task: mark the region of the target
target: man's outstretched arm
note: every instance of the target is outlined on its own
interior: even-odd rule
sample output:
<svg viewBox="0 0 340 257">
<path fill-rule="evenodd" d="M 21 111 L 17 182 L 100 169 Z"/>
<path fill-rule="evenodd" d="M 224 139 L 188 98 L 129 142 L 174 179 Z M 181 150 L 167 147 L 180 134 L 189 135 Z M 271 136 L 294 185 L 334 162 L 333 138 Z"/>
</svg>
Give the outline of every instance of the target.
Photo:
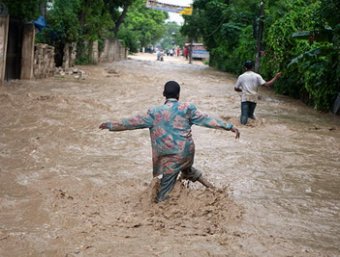
<svg viewBox="0 0 340 257">
<path fill-rule="evenodd" d="M 221 119 L 215 118 L 206 114 L 201 113 L 194 105 L 192 105 L 191 112 L 191 122 L 196 125 L 211 128 L 219 129 L 223 129 L 229 131 L 230 131 L 236 134 L 235 138 L 237 139 L 240 137 L 240 133 L 238 129 L 233 126 L 233 124 L 224 122 Z"/>
<path fill-rule="evenodd" d="M 237 139 L 241 138 L 240 137 L 240 133 L 238 129 L 234 127 L 233 128 L 232 127 L 230 131 L 234 132 L 236 134 L 235 137 Z"/>
<path fill-rule="evenodd" d="M 102 123 L 99 127 L 101 129 L 107 129 L 110 131 L 119 131 L 130 130 L 148 128 L 152 127 L 152 119 L 149 113 L 149 111 L 147 115 L 137 115 L 132 117 L 119 120 Z"/>
<path fill-rule="evenodd" d="M 271 80 L 264 83 L 263 86 L 269 87 L 273 85 L 282 75 L 282 73 L 280 72 L 276 73 L 275 75 Z"/>
</svg>

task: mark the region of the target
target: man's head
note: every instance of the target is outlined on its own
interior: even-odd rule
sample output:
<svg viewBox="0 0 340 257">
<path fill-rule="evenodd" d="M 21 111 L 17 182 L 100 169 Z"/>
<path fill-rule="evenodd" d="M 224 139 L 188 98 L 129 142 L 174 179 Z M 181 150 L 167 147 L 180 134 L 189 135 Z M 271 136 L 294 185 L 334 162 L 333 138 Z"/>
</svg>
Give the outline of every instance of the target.
<svg viewBox="0 0 340 257">
<path fill-rule="evenodd" d="M 244 64 L 244 68 L 247 70 L 252 70 L 254 65 L 252 61 L 251 60 L 247 60 Z"/>
<path fill-rule="evenodd" d="M 174 98 L 179 99 L 180 89 L 180 87 L 178 83 L 174 81 L 168 81 L 164 86 L 163 96 L 167 98 Z"/>
</svg>

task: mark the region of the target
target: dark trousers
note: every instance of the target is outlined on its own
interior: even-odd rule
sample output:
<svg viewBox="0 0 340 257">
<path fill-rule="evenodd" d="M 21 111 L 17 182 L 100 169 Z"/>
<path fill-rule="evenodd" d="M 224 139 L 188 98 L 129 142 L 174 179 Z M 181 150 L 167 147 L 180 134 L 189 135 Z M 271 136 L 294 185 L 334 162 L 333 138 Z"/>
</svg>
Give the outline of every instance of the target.
<svg viewBox="0 0 340 257">
<path fill-rule="evenodd" d="M 241 102 L 241 116 L 240 121 L 243 125 L 247 124 L 249 118 L 255 119 L 254 112 L 256 107 L 256 103 L 255 102 L 251 102 L 247 101 L 245 102 Z"/>
<path fill-rule="evenodd" d="M 173 173 L 169 174 L 163 174 L 163 176 L 160 182 L 160 187 L 158 192 L 156 201 L 159 202 L 163 201 L 163 200 L 167 199 L 168 195 L 173 189 L 175 185 L 177 178 L 179 174 L 179 171 L 174 171 Z M 196 182 L 202 175 L 201 171 L 200 171 L 193 167 L 188 167 L 183 170 L 182 171 L 182 175 L 181 175 L 183 179 L 187 179 L 193 182 Z"/>
</svg>

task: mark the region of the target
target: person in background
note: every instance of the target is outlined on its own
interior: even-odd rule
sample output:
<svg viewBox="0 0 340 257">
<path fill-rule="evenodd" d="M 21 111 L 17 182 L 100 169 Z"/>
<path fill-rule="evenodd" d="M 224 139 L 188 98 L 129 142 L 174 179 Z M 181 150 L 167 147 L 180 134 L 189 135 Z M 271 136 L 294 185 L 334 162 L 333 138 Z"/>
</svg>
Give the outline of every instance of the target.
<svg viewBox="0 0 340 257">
<path fill-rule="evenodd" d="M 186 60 L 188 60 L 189 51 L 187 46 L 185 46 L 183 51 L 184 57 L 185 55 Z"/>
<path fill-rule="evenodd" d="M 176 49 L 176 56 L 179 57 L 180 55 L 180 48 L 178 46 Z"/>
<path fill-rule="evenodd" d="M 152 150 L 153 172 L 154 179 L 160 179 L 155 201 L 160 202 L 167 199 L 168 195 L 173 189 L 179 174 L 181 173 L 181 178 L 195 182 L 199 182 L 208 188 L 215 188 L 212 184 L 206 180 L 200 171 L 193 167 L 195 150 L 194 142 L 192 138 L 191 129 L 192 125 L 196 125 L 205 127 L 230 131 L 236 134 L 236 138 L 240 138 L 240 131 L 231 124 L 210 116 L 199 111 L 193 103 L 183 102 L 179 102 L 180 91 L 180 87 L 178 83 L 174 81 L 168 81 L 164 87 L 163 95 L 166 99 L 163 105 L 152 107 L 143 115 L 138 115 L 128 118 L 103 123 L 98 127 L 101 129 L 107 129 L 110 131 L 119 131 L 149 128 L 150 132 Z"/>
<path fill-rule="evenodd" d="M 280 72 L 275 75 L 270 81 L 265 81 L 260 74 L 254 72 L 253 69 L 254 65 L 252 61 L 247 60 L 244 65 L 245 72 L 238 77 L 234 90 L 241 93 L 241 113 L 240 122 L 244 125 L 248 123 L 248 118 L 255 119 L 255 115 L 254 114 L 257 102 L 258 96 L 258 88 L 261 86 L 265 86 L 269 87 L 273 85 L 277 79 L 281 77 L 282 73 Z"/>
</svg>

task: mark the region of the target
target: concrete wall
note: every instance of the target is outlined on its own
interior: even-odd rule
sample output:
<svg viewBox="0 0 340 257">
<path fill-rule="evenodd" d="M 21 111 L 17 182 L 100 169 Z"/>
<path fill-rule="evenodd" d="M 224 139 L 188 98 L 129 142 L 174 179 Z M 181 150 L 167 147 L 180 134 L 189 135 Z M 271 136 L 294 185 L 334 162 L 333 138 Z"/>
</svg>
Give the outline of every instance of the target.
<svg viewBox="0 0 340 257">
<path fill-rule="evenodd" d="M 20 79 L 36 79 L 50 77 L 54 75 L 55 71 L 54 47 L 44 44 L 34 44 L 35 38 L 35 29 L 33 24 L 25 24 L 23 35 L 21 70 Z M 92 49 L 92 59 L 94 63 L 103 62 L 110 62 L 122 60 L 127 58 L 127 51 L 118 40 L 112 40 L 106 39 L 104 49 L 99 57 L 98 46 L 98 42 L 94 42 Z M 0 16 L 0 86 L 3 85 L 6 69 L 6 59 L 9 24 L 9 16 Z M 72 44 L 66 44 L 64 53 L 63 68 L 67 69 L 74 66 L 76 57 L 76 43 Z"/>
<path fill-rule="evenodd" d="M 34 78 L 36 79 L 49 77 L 54 76 L 55 68 L 54 51 L 54 47 L 50 46 L 46 44 L 35 44 L 34 57 L 34 63 L 33 70 Z"/>
<path fill-rule="evenodd" d="M 62 65 L 64 70 L 66 70 L 75 65 L 76 53 L 76 43 L 66 43 L 64 49 L 63 65 Z"/>
<path fill-rule="evenodd" d="M 6 58 L 7 49 L 8 35 L 9 20 L 9 16 L 0 16 L 0 86 L 2 86 L 5 78 Z"/>
<path fill-rule="evenodd" d="M 29 80 L 33 78 L 34 50 L 35 32 L 35 28 L 33 24 L 26 24 L 24 25 L 23 38 L 22 50 L 21 67 L 21 74 L 20 78 Z"/>
<path fill-rule="evenodd" d="M 91 60 L 93 64 L 98 64 L 99 60 L 99 55 L 98 42 L 97 40 L 93 42 L 92 43 L 91 59 Z"/>
<path fill-rule="evenodd" d="M 83 42 L 84 46 L 90 57 L 91 64 L 97 64 L 101 62 L 110 62 L 122 60 L 127 58 L 127 51 L 118 40 L 112 40 L 106 39 L 104 45 L 103 51 L 99 54 L 99 48 L 98 41 L 91 42 L 91 44 L 87 41 Z M 77 46 L 75 42 L 71 44 L 66 44 L 64 50 L 63 69 L 66 70 L 74 66 L 77 52 Z"/>
<path fill-rule="evenodd" d="M 127 58 L 127 51 L 125 47 L 117 40 L 113 39 L 106 39 L 104 45 L 104 49 L 100 56 L 100 62 L 110 62 L 122 60 Z"/>
</svg>

